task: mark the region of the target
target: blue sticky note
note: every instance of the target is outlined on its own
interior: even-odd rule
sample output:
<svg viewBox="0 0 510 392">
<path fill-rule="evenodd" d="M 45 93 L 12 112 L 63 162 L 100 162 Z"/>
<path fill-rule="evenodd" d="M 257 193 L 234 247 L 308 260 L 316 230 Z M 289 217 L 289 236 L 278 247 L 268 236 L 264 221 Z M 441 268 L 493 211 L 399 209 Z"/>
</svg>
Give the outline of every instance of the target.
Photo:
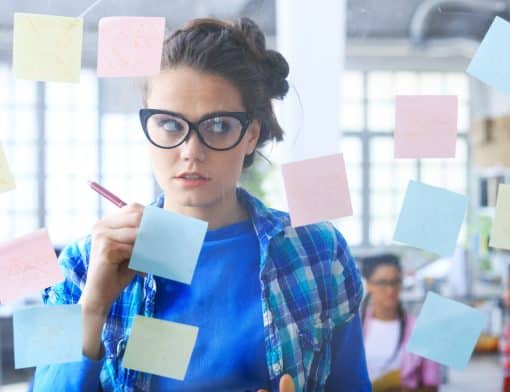
<svg viewBox="0 0 510 392">
<path fill-rule="evenodd" d="M 201 248 L 206 234 L 208 223 L 198 219 L 170 212 L 157 207 L 149 206 L 145 208 L 129 264 L 129 268 L 188 284 L 191 283 L 193 275 Z"/>
<path fill-rule="evenodd" d="M 508 43 L 510 40 L 510 23 L 500 17 L 496 16 L 469 65 L 466 72 L 485 83 L 510 95 L 510 51 L 508 51 Z"/>
<path fill-rule="evenodd" d="M 470 358 L 476 343 L 486 322 L 486 317 L 483 312 L 439 295 L 433 292 L 428 292 L 427 296 L 415 325 L 407 346 L 407 351 L 450 367 L 457 369 L 465 368 Z"/>
<path fill-rule="evenodd" d="M 15 311 L 13 315 L 14 349 L 15 369 L 44 365 L 80 361 L 82 357 L 82 316 L 81 305 L 55 305 L 53 306 L 38 306 L 25 308 Z"/>
<path fill-rule="evenodd" d="M 397 223 L 393 240 L 446 257 L 451 256 L 454 252 L 458 236 L 466 211 L 468 203 L 467 197 L 450 191 L 410 180 L 403 204 Z"/>
</svg>

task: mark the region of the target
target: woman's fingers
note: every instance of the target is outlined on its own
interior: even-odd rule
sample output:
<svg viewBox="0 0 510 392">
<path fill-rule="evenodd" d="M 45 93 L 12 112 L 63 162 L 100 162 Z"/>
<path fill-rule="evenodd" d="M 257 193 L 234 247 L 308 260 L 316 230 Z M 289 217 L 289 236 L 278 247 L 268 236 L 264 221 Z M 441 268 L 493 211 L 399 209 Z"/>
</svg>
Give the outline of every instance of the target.
<svg viewBox="0 0 510 392">
<path fill-rule="evenodd" d="M 295 388 L 293 380 L 291 376 L 287 374 L 284 374 L 280 379 L 279 388 L 279 392 L 295 392 Z M 260 389 L 256 392 L 268 392 L 268 391 L 264 389 Z"/>
<path fill-rule="evenodd" d="M 101 220 L 101 225 L 112 229 L 128 227 L 139 227 L 140 223 L 143 213 L 143 208 L 138 210 L 122 210 L 115 214 L 110 215 Z"/>
<path fill-rule="evenodd" d="M 279 387 L 280 385 L 280 392 L 295 392 L 295 388 L 293 380 L 291 376 L 287 374 L 285 374 L 285 375 L 281 377 Z"/>
</svg>

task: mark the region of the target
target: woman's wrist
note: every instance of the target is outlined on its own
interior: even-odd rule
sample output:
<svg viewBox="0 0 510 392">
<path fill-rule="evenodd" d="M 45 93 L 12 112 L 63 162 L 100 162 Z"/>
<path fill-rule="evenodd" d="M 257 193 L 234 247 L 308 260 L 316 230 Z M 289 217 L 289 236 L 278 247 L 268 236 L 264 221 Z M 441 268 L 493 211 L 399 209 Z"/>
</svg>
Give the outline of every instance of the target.
<svg viewBox="0 0 510 392">
<path fill-rule="evenodd" d="M 83 310 L 83 345 L 82 349 L 83 355 L 92 360 L 100 360 L 104 355 L 104 351 L 101 339 L 102 332 L 106 319 L 106 315 L 93 311 Z"/>
</svg>

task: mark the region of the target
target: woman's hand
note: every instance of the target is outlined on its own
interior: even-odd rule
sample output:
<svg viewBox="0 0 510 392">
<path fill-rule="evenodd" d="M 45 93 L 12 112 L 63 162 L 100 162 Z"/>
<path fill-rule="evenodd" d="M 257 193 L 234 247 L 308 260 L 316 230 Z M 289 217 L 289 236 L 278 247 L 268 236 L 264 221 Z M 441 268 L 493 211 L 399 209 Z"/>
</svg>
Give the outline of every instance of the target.
<svg viewBox="0 0 510 392">
<path fill-rule="evenodd" d="M 120 211 L 97 222 L 93 228 L 91 250 L 86 282 L 80 300 L 83 313 L 83 354 L 91 359 L 98 359 L 102 357 L 103 353 L 101 342 L 101 333 L 108 313 L 113 303 L 124 289 L 132 280 L 137 273 L 127 267 L 129 262 L 143 213 L 144 207 L 139 204 L 131 204 L 121 208 Z"/>
<path fill-rule="evenodd" d="M 128 268 L 128 262 L 131 256 L 144 208 L 141 204 L 130 204 L 123 207 L 116 213 L 99 220 L 93 227 L 91 250 L 86 282 L 80 302 L 85 310 L 106 316 L 112 304 L 123 290 L 135 276 L 136 272 Z"/>
<path fill-rule="evenodd" d="M 279 392 L 295 392 L 295 388 L 293 380 L 291 376 L 287 374 L 284 374 L 280 379 L 279 388 Z M 263 390 L 261 389 L 256 392 L 268 392 L 267 390 Z"/>
</svg>

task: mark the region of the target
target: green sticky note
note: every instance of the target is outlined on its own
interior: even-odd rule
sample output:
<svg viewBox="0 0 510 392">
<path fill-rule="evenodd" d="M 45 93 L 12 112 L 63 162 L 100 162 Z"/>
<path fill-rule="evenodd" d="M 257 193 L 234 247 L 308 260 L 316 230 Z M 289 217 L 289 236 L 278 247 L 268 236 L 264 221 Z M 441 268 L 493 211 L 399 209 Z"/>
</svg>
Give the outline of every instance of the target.
<svg viewBox="0 0 510 392">
<path fill-rule="evenodd" d="M 492 247 L 506 249 L 510 249 L 510 185 L 500 184 L 498 188 L 498 193 L 495 212 L 494 220 L 489 245 Z"/>
<path fill-rule="evenodd" d="M 191 356 L 198 334 L 198 328 L 194 326 L 150 318 L 142 316 L 135 316 L 131 332 L 126 349 L 122 366 L 131 369 L 179 380 L 184 380 Z"/>
<path fill-rule="evenodd" d="M 0 145 L 0 193 L 9 191 L 15 189 L 15 182 L 11 171 L 9 167 L 7 159 L 5 155 L 1 143 Z"/>
<path fill-rule="evenodd" d="M 22 13 L 15 13 L 14 18 L 13 59 L 13 71 L 16 78 L 40 81 L 73 82 L 79 82 L 80 76 L 83 30 L 83 19 L 77 18 L 47 15 Z"/>
</svg>

